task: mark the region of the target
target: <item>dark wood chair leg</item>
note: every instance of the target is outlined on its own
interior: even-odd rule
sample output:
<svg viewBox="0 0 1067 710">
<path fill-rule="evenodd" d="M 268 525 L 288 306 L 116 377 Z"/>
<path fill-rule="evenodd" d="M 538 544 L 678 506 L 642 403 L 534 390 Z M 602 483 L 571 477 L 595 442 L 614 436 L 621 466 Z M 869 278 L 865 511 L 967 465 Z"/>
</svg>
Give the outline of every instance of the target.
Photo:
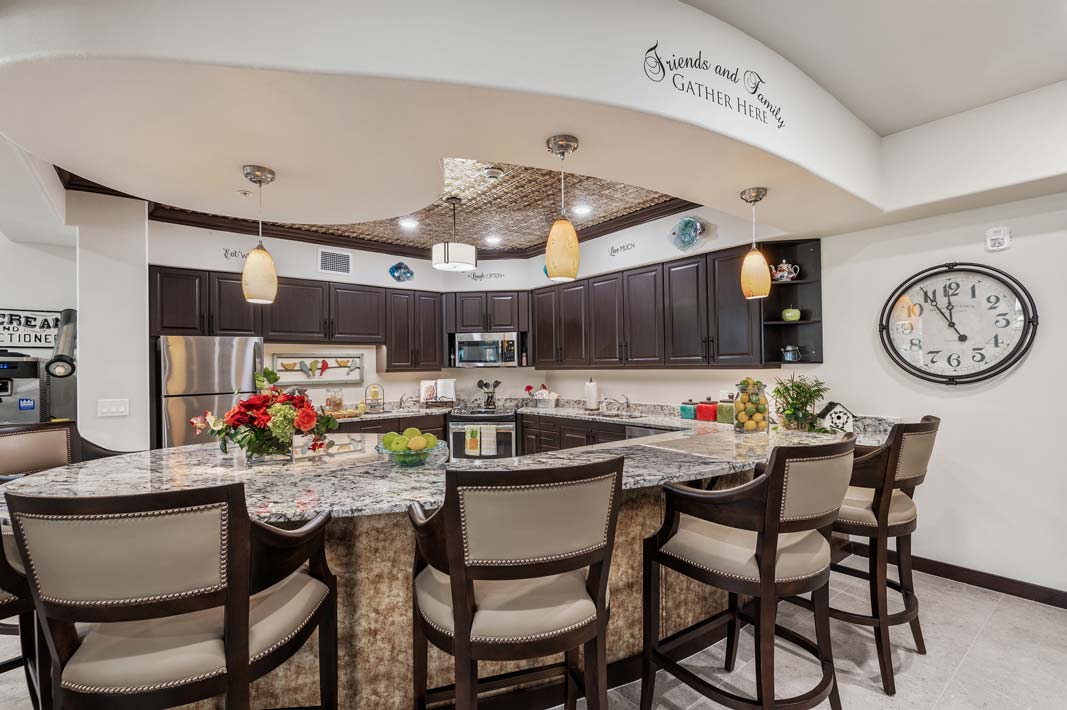
<svg viewBox="0 0 1067 710">
<path fill-rule="evenodd" d="M 250 710 L 250 687 L 246 677 L 244 681 L 239 676 L 230 683 L 225 696 L 225 706 L 226 710 Z"/>
<path fill-rule="evenodd" d="M 895 687 L 889 629 L 886 619 L 888 615 L 887 590 L 888 540 L 884 537 L 869 539 L 869 555 L 870 593 L 872 614 L 877 620 L 874 630 L 877 652 L 884 691 L 889 695 L 895 695 Z"/>
<path fill-rule="evenodd" d="M 738 650 L 740 626 L 738 617 L 739 607 L 738 593 L 729 593 L 729 602 L 730 620 L 727 627 L 727 642 L 724 669 L 728 672 L 732 672 L 735 668 L 737 652 Z"/>
<path fill-rule="evenodd" d="M 567 668 L 567 673 L 565 685 L 565 710 L 576 710 L 578 694 L 578 689 L 574 679 L 574 674 L 580 671 L 579 654 L 578 649 L 573 649 L 565 652 L 565 661 Z"/>
<path fill-rule="evenodd" d="M 40 702 L 38 697 L 37 682 L 34 673 L 34 660 L 36 656 L 35 647 L 35 624 L 33 611 L 19 615 L 19 628 L 20 650 L 25 661 L 24 670 L 31 703 L 33 710 L 40 710 Z"/>
<path fill-rule="evenodd" d="M 413 710 L 426 710 L 428 650 L 428 643 L 423 630 L 419 611 L 413 593 L 412 638 L 412 654 Z"/>
<path fill-rule="evenodd" d="M 814 611 L 817 642 L 821 666 L 824 674 L 830 673 L 833 677 L 833 683 L 829 697 L 832 710 L 842 710 L 833 657 L 830 630 L 829 603 L 829 584 L 813 591 L 812 596 Z"/>
<path fill-rule="evenodd" d="M 918 600 L 915 594 L 915 589 L 913 575 L 911 547 L 911 534 L 897 538 L 897 549 L 898 567 L 905 604 L 918 604 Z M 918 653 L 923 655 L 927 653 L 921 628 L 919 616 L 909 622 Z"/>
<path fill-rule="evenodd" d="M 656 668 L 652 651 L 659 642 L 660 618 L 660 574 L 659 565 L 651 558 L 654 547 L 646 543 L 644 551 L 643 574 L 643 636 L 642 663 L 642 680 L 640 710 L 651 710 L 655 688 Z"/>
<path fill-rule="evenodd" d="M 608 710 L 607 675 L 606 624 L 603 624 L 596 637 L 585 643 L 584 648 L 584 671 L 586 702 L 588 710 Z"/>
<path fill-rule="evenodd" d="M 34 636 L 34 653 L 36 673 L 35 683 L 41 710 L 51 710 L 56 706 L 58 679 L 53 684 L 52 671 L 52 659 L 43 632 L 38 623 L 38 619 L 35 614 L 32 625 Z"/>
<path fill-rule="evenodd" d="M 336 584 L 334 584 L 320 620 L 319 631 L 319 650 L 320 702 L 321 710 L 337 710 L 338 702 L 338 641 Z"/>
<path fill-rule="evenodd" d="M 477 710 L 478 703 L 477 688 L 477 682 L 478 674 L 477 661 L 471 658 L 469 649 L 460 649 L 458 643 L 455 650 L 455 710 Z"/>
<path fill-rule="evenodd" d="M 771 594 L 757 598 L 756 603 L 758 608 L 755 627 L 757 643 L 755 660 L 757 699 L 764 710 L 773 710 L 775 705 L 774 692 L 774 669 L 775 627 L 777 604 L 777 599 Z"/>
</svg>

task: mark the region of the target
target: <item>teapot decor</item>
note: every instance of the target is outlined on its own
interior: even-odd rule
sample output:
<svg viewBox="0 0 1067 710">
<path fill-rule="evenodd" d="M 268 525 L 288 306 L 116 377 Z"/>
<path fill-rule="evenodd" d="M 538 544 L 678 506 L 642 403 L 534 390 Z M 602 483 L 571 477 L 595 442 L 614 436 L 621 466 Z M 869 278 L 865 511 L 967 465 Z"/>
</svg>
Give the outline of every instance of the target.
<svg viewBox="0 0 1067 710">
<path fill-rule="evenodd" d="M 795 279 L 799 276 L 800 269 L 799 265 L 789 264 L 784 258 L 781 263 L 772 270 L 772 276 L 775 281 L 791 281 Z"/>
</svg>

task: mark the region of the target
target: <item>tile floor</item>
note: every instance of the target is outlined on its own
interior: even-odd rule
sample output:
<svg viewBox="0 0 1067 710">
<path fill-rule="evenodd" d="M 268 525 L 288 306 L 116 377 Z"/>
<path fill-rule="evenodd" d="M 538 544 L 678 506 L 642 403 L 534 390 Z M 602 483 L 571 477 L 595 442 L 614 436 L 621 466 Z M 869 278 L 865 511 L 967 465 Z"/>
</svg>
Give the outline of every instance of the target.
<svg viewBox="0 0 1067 710">
<path fill-rule="evenodd" d="M 1005 710 L 1010 707 L 1031 710 L 1058 710 L 1067 707 L 1067 611 L 919 573 L 915 574 L 928 656 L 917 655 L 907 624 L 891 631 L 898 694 L 891 698 L 882 693 L 872 632 L 833 620 L 832 635 L 843 707 L 854 710 Z M 723 642 L 687 660 L 685 664 L 715 684 L 754 696 L 753 640 L 750 627 L 743 632 L 735 672 L 728 674 L 722 670 Z M 780 641 L 776 658 L 776 684 L 778 696 L 806 691 L 818 681 L 819 671 L 815 660 Z M 699 710 L 721 707 L 706 700 L 680 682 L 661 672 L 658 677 L 654 708 L 658 710 Z M 833 606 L 864 613 L 869 607 L 865 581 L 835 574 L 831 584 Z M 31 710 L 20 671 L 0 675 L 0 710 Z M 811 613 L 785 603 L 779 608 L 779 622 L 813 638 Z M 632 683 L 611 691 L 610 710 L 633 710 L 638 707 L 640 683 Z M 11 637 L 0 637 L 0 659 L 13 655 L 16 647 Z M 900 610 L 899 595 L 890 595 L 891 611 Z M 865 565 L 866 561 L 853 559 L 852 564 Z"/>
</svg>

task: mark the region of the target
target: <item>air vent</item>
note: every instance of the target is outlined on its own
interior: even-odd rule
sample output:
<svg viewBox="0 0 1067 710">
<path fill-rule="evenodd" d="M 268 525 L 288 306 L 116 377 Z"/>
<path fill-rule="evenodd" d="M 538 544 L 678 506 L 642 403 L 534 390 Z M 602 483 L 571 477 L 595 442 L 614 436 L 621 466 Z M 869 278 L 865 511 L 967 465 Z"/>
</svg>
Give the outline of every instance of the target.
<svg viewBox="0 0 1067 710">
<path fill-rule="evenodd" d="M 330 251 L 329 250 L 319 249 L 319 271 L 332 273 L 351 274 L 351 255 L 347 253 Z"/>
</svg>

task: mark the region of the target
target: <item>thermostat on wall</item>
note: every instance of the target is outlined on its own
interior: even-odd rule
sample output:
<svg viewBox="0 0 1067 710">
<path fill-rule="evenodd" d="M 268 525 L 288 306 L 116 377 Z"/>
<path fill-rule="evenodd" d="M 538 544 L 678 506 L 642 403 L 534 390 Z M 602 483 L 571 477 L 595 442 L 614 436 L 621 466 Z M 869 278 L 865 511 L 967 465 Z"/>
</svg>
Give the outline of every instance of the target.
<svg viewBox="0 0 1067 710">
<path fill-rule="evenodd" d="M 1011 246 L 1012 236 L 1011 228 L 1004 226 L 990 228 L 985 233 L 987 251 L 997 251 L 1006 249 Z"/>
</svg>

